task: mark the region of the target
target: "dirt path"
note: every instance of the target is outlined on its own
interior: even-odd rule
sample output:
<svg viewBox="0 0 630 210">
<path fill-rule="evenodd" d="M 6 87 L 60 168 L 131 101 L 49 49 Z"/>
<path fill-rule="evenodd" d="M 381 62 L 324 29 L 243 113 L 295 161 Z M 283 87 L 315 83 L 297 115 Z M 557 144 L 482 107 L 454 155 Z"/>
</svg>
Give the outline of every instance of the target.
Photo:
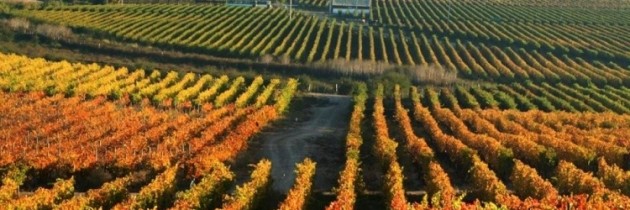
<svg viewBox="0 0 630 210">
<path fill-rule="evenodd" d="M 346 133 L 348 117 L 350 105 L 350 98 L 346 96 L 315 94 L 308 95 L 317 98 L 319 102 L 315 105 L 308 108 L 305 112 L 310 112 L 310 116 L 304 121 L 299 120 L 292 126 L 277 131 L 265 133 L 261 136 L 263 157 L 269 158 L 272 162 L 273 189 L 282 192 L 286 192 L 292 187 L 295 177 L 294 171 L 296 163 L 301 162 L 304 158 L 308 157 L 317 162 L 317 169 L 314 181 L 313 190 L 329 190 L 335 185 L 338 174 L 343 164 L 343 149 L 345 144 L 344 139 Z"/>
<path fill-rule="evenodd" d="M 301 162 L 308 157 L 317 163 L 316 171 L 313 181 L 313 192 L 330 192 L 337 184 L 337 180 L 345 162 L 345 139 L 351 107 L 351 97 L 347 96 L 320 94 L 307 94 L 295 98 L 284 118 L 251 140 L 247 151 L 242 153 L 230 168 L 237 173 L 236 184 L 241 184 L 249 180 L 249 174 L 252 169 L 251 165 L 264 158 L 272 161 L 272 198 L 268 198 L 270 206 L 277 206 L 277 201 L 270 201 L 276 199 L 283 199 L 285 195 L 293 185 L 295 178 L 295 164 Z"/>
</svg>

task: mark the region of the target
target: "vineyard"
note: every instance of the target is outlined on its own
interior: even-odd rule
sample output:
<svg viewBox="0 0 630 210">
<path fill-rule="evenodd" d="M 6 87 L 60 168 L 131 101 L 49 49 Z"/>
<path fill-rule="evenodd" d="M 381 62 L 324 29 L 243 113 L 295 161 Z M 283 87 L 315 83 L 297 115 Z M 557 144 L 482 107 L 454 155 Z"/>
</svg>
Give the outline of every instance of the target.
<svg viewBox="0 0 630 210">
<path fill-rule="evenodd" d="M 20 10 L 12 12 L 16 16 L 65 25 L 104 34 L 119 39 L 222 56 L 254 59 L 268 55 L 287 59 L 300 63 L 353 62 L 374 62 L 415 66 L 437 66 L 457 73 L 464 78 L 511 82 L 515 81 L 532 80 L 554 83 L 562 82 L 618 86 L 630 84 L 628 42 L 627 14 L 620 18 L 602 11 L 596 14 L 584 13 L 577 15 L 574 11 L 534 10 L 519 10 L 515 12 L 513 7 L 478 3 L 457 3 L 449 11 L 445 11 L 447 5 L 442 1 L 375 1 L 370 20 L 373 25 L 296 13 L 291 20 L 286 10 L 218 6 L 212 5 L 88 6 L 55 7 L 37 10 Z M 590 21 L 584 19 L 595 15 L 603 18 Z"/>
<path fill-rule="evenodd" d="M 59 69 L 75 66 L 78 70 L 86 65 L 52 62 L 4 54 L 3 73 L 19 71 L 22 77 L 30 76 L 29 90 L 11 89 L 15 84 L 4 87 L 2 113 L 2 128 L 2 165 L 5 169 L 0 202 L 11 208 L 86 208 L 141 209 L 145 208 L 204 209 L 215 207 L 241 209 L 258 204 L 269 189 L 271 162 L 263 160 L 256 165 L 250 180 L 236 188 L 232 195 L 224 197 L 235 177 L 226 165 L 247 147 L 248 139 L 278 117 L 286 107 L 295 89 L 295 81 L 271 82 L 267 87 L 281 85 L 275 95 L 270 90 L 251 91 L 265 81 L 258 77 L 224 106 L 214 106 L 212 99 L 197 109 L 152 104 L 147 95 L 137 105 L 131 102 L 132 91 L 126 92 L 119 98 L 112 98 L 105 94 L 88 95 L 80 91 L 69 91 L 76 95 L 54 94 L 36 88 L 37 78 L 53 77 Z M 454 87 L 453 94 L 450 89 L 442 89 L 439 97 L 433 88 L 420 89 L 412 88 L 404 98 L 399 86 L 387 91 L 382 84 L 369 91 L 365 83 L 355 87 L 354 104 L 346 141 L 345 166 L 341 172 L 335 199 L 326 209 L 352 209 L 360 195 L 356 183 L 363 178 L 361 153 L 373 156 L 382 168 L 379 184 L 383 191 L 384 203 L 391 209 L 447 208 L 483 205 L 469 200 L 495 202 L 510 208 L 564 208 L 568 206 L 627 208 L 630 201 L 628 188 L 629 146 L 630 117 L 610 112 L 547 112 L 534 108 L 525 112 L 509 106 L 502 111 L 495 106 L 483 109 L 479 106 L 463 108 L 460 104 L 492 104 L 493 98 L 475 98 L 471 92 L 492 88 Z M 296 166 L 297 177 L 295 186 L 280 205 L 280 209 L 306 209 L 316 163 L 308 159 Z M 65 176 L 95 169 L 106 168 L 118 176 L 83 194 L 75 194 L 75 183 L 85 180 Z M 32 171 L 51 171 L 59 178 L 51 188 L 40 188 L 32 194 L 18 195 L 20 185 L 34 181 Z M 430 200 L 408 201 L 404 179 L 421 179 L 421 186 Z M 414 169 L 422 172 L 421 177 L 407 177 L 408 168 L 400 166 L 401 158 L 410 158 Z M 101 79 L 89 80 L 91 74 L 98 74 L 103 67 L 92 65 L 93 72 L 78 76 L 77 81 L 93 84 Z M 231 94 L 234 85 L 226 85 L 218 96 Z M 183 189 L 177 184 L 191 179 L 195 184 Z M 168 86 L 161 87 L 157 93 L 178 86 L 179 82 L 173 82 Z M 373 148 L 365 150 L 362 146 L 364 141 L 373 141 Z M 239 101 L 251 101 L 239 107 Z M 391 98 L 385 96 L 386 91 L 392 92 Z M 186 85 L 193 88 L 196 83 L 190 82 Z M 451 177 L 466 180 L 455 182 Z M 374 137 L 365 135 L 374 131 Z M 231 83 L 243 83 L 236 79 Z M 221 83 L 221 78 L 212 81 Z M 40 72 L 48 68 L 53 71 Z"/>
<path fill-rule="evenodd" d="M 358 153 L 371 152 L 382 167 L 377 185 L 382 189 L 387 209 L 401 209 L 450 208 L 466 206 L 474 207 L 482 204 L 465 202 L 470 199 L 499 203 L 511 209 L 550 208 L 566 209 L 570 206 L 582 206 L 579 208 L 628 208 L 629 200 L 627 189 L 628 180 L 628 151 L 627 139 L 630 134 L 628 115 L 619 115 L 611 112 L 595 113 L 546 112 L 539 110 L 521 111 L 510 109 L 501 111 L 497 109 L 461 108 L 457 103 L 448 108 L 442 108 L 439 103 L 428 106 L 423 105 L 423 92 L 428 93 L 434 90 L 412 88 L 408 97 L 403 98 L 399 86 L 393 90 L 393 98 L 385 99 L 383 85 L 374 86 L 373 100 L 369 100 L 366 86 L 359 87 L 355 97 L 355 105 L 347 140 L 346 167 L 342 172 L 337 200 L 328 207 L 332 209 L 344 209 L 353 206 L 358 192 L 352 190 L 352 183 L 361 178 L 357 164 Z M 430 198 L 420 202 L 407 201 L 405 189 L 416 186 L 405 186 L 404 179 L 422 179 L 421 187 Z M 375 137 L 364 136 L 359 126 L 368 117 Z M 374 147 L 364 151 L 358 151 L 364 139 L 372 139 Z M 411 169 L 399 166 L 400 157 L 407 157 L 413 161 Z M 420 177 L 407 177 L 413 169 L 421 171 Z M 485 103 L 491 99 L 480 99 Z M 373 109 L 365 109 L 373 105 Z"/>
<path fill-rule="evenodd" d="M 375 0 L 361 13 L 350 0 L 335 5 L 329 0 L 303 0 L 291 2 L 293 10 L 284 1 L 256 1 L 259 6 L 235 5 L 214 1 L 154 1 L 134 0 L 109 2 L 102 5 L 45 2 L 39 6 L 10 6 L 0 1 L 0 169 L 0 209 L 228 209 L 233 210 L 284 209 L 370 210 L 461 209 L 630 209 L 630 15 L 628 0 L 500 0 Z M 334 14 L 328 10 L 334 7 L 350 12 Z"/>
<path fill-rule="evenodd" d="M 184 74 L 169 72 L 162 76 L 158 70 L 147 73 L 143 70 L 116 69 L 110 66 L 62 62 L 53 62 L 8 54 L 0 54 L 2 62 L 2 121 L 2 156 L 0 165 L 4 170 L 1 204 L 9 209 L 86 208 L 97 208 L 101 207 L 119 209 L 161 207 L 173 205 L 178 208 L 199 208 L 216 204 L 227 191 L 234 175 L 224 164 L 233 161 L 240 152 L 247 148 L 248 140 L 279 117 L 287 108 L 297 88 L 297 80 L 287 80 L 255 78 L 248 85 L 245 78 L 214 77 L 210 75 Z M 224 207 L 234 209 L 255 202 L 257 197 L 249 191 L 264 187 L 269 181 L 269 162 L 262 161 L 252 173 L 252 184 L 243 185 L 242 191 L 234 192 L 237 199 L 225 198 Z M 120 176 L 96 189 L 91 189 L 83 196 L 74 196 L 74 183 L 86 178 L 67 176 L 103 168 Z M 60 178 L 51 189 L 41 188 L 31 195 L 18 195 L 21 184 L 32 184 L 48 179 L 47 175 L 33 175 L 46 171 L 55 171 L 50 176 Z M 177 182 L 201 180 L 188 190 L 179 190 Z M 130 196 L 128 189 L 132 186 L 142 186 L 136 195 Z M 308 161 L 304 167 L 314 168 L 314 163 Z"/>
<path fill-rule="evenodd" d="M 577 84 L 569 85 L 561 84 L 551 85 L 547 83 L 543 83 L 539 85 L 529 82 L 525 83 L 515 83 L 504 85 L 489 84 L 468 86 L 464 85 L 456 85 L 452 87 L 429 87 L 425 88 L 418 93 L 421 102 L 426 107 L 441 107 L 455 109 L 459 108 L 478 109 L 515 109 L 523 111 L 538 110 L 549 112 L 555 111 L 576 112 L 612 112 L 620 114 L 630 114 L 630 100 L 629 89 L 625 87 L 615 88 L 610 86 L 600 87 L 592 85 L 588 86 L 584 86 Z"/>
</svg>

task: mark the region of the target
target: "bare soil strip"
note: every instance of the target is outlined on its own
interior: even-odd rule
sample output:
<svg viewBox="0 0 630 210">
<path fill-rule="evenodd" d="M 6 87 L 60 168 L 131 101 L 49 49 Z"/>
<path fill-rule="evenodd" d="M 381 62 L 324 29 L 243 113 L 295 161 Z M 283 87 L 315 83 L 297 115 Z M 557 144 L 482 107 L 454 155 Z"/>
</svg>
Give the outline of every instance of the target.
<svg viewBox="0 0 630 210">
<path fill-rule="evenodd" d="M 232 168 L 238 172 L 241 168 L 247 170 L 247 163 L 254 163 L 262 158 L 266 158 L 272 161 L 272 175 L 273 181 L 272 188 L 275 193 L 286 194 L 293 185 L 295 178 L 295 165 L 308 157 L 317 162 L 317 167 L 313 182 L 313 192 L 330 192 L 337 184 L 337 179 L 345 161 L 345 139 L 351 106 L 351 98 L 347 96 L 311 93 L 293 103 L 285 119 L 277 123 L 275 127 L 260 134 L 256 139 L 252 140 L 248 151 Z"/>
</svg>

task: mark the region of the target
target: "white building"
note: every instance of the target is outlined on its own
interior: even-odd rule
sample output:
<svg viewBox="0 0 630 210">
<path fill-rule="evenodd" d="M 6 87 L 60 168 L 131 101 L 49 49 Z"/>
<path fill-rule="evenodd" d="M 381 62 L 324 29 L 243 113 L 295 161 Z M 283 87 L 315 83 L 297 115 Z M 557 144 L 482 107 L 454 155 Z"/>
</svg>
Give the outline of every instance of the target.
<svg viewBox="0 0 630 210">
<path fill-rule="evenodd" d="M 238 6 L 257 7 L 269 7 L 270 5 L 270 1 L 266 0 L 226 0 L 226 5 L 233 6 Z"/>
<path fill-rule="evenodd" d="M 371 4 L 371 0 L 331 0 L 329 11 L 333 14 L 350 14 L 348 15 L 357 14 L 366 14 L 366 15 L 370 13 Z"/>
</svg>

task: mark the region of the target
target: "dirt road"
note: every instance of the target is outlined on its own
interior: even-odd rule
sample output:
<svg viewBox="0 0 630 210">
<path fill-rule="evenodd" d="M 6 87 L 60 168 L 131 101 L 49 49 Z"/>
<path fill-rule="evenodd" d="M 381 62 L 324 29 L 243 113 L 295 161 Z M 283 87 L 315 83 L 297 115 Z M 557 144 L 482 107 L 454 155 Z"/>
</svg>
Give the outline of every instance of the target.
<svg viewBox="0 0 630 210">
<path fill-rule="evenodd" d="M 317 103 L 300 112 L 309 112 L 307 119 L 299 119 L 290 126 L 271 132 L 264 133 L 260 138 L 262 145 L 261 149 L 262 157 L 270 159 L 272 164 L 273 190 L 285 193 L 292 187 L 295 177 L 295 164 L 308 157 L 317 162 L 317 168 L 312 190 L 319 191 L 327 191 L 332 189 L 336 184 L 339 172 L 343 166 L 344 160 L 345 135 L 347 130 L 348 116 L 350 109 L 350 97 L 346 96 L 315 94 L 309 94 L 317 99 Z"/>
</svg>

